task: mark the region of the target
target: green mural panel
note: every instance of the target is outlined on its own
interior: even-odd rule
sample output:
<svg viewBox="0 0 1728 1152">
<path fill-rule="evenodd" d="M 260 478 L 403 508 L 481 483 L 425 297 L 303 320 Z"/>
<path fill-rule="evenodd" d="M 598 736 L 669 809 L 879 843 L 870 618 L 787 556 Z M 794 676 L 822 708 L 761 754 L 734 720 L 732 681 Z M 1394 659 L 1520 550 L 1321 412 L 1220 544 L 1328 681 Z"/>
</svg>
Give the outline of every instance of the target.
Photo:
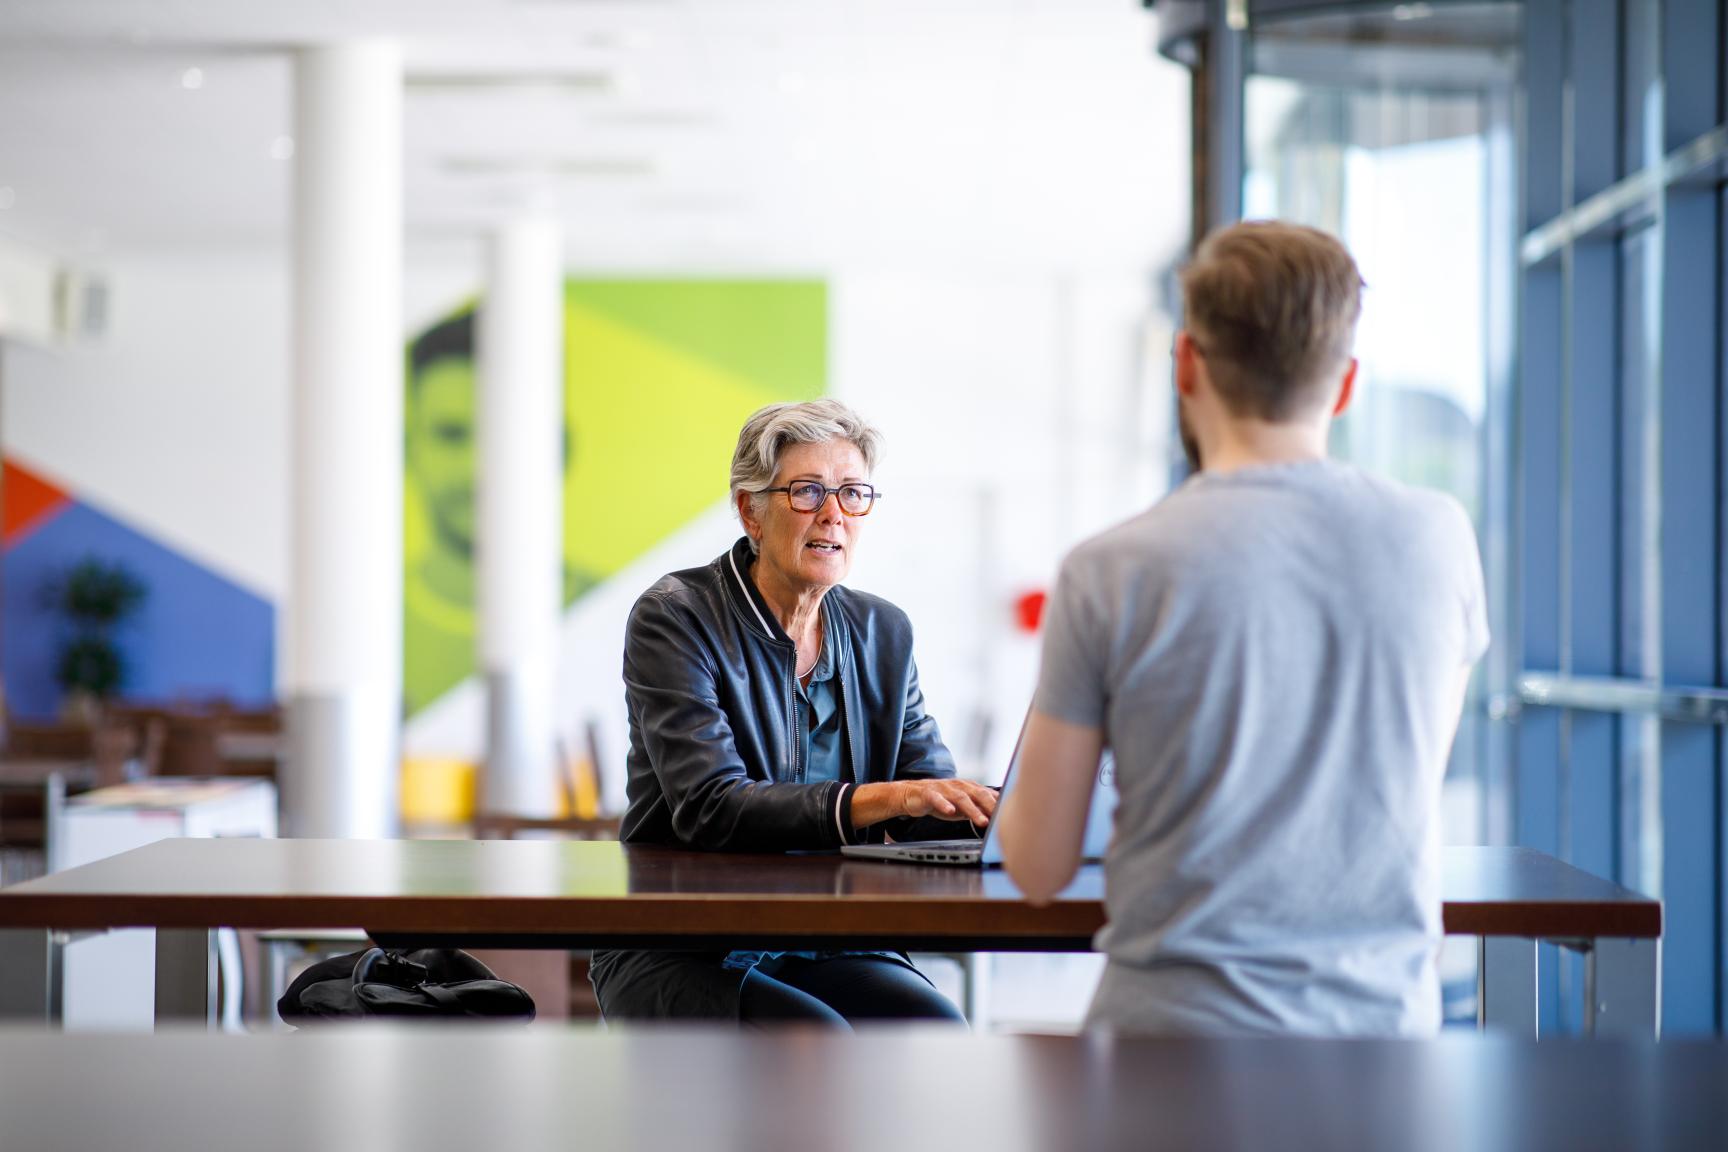
<svg viewBox="0 0 1728 1152">
<path fill-rule="evenodd" d="M 820 396 L 827 388 L 827 287 L 820 281 L 744 281 L 572 280 L 566 284 L 566 349 L 565 598 L 568 605 L 726 496 L 726 473 L 738 429 L 749 413 L 766 403 Z M 473 581 L 474 441 L 473 303 L 468 303 L 417 336 L 408 349 L 404 682 L 409 712 L 416 712 L 474 673 L 476 665 Z"/>
</svg>

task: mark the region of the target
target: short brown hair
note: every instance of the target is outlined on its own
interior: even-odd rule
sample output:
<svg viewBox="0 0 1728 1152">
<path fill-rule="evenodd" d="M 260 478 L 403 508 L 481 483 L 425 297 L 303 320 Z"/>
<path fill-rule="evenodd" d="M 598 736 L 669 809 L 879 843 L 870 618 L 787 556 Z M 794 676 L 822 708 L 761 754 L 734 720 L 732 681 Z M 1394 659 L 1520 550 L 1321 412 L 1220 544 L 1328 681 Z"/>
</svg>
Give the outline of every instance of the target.
<svg viewBox="0 0 1728 1152">
<path fill-rule="evenodd" d="M 1279 423 L 1305 414 L 1328 398 L 1332 375 L 1348 361 L 1361 306 L 1362 281 L 1356 263 L 1339 240 L 1317 229 L 1276 221 L 1257 221 L 1232 225 L 1209 234 L 1181 275 L 1186 327 L 1205 359 L 1211 378 L 1232 413 Z"/>
</svg>

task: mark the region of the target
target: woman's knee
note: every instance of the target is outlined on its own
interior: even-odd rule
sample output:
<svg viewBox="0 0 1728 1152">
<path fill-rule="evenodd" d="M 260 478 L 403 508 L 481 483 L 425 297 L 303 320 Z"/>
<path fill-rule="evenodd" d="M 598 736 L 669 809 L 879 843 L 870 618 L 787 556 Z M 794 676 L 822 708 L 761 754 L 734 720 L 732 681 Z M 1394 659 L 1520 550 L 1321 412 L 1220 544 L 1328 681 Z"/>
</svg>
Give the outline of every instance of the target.
<svg viewBox="0 0 1728 1152">
<path fill-rule="evenodd" d="M 778 975 L 781 980 L 816 997 L 850 1021 L 896 1019 L 965 1022 L 962 1012 L 920 972 L 908 963 L 879 956 L 850 956 L 803 962 L 783 969 Z"/>
<path fill-rule="evenodd" d="M 759 1027 L 786 1024 L 813 1024 L 843 1030 L 850 1028 L 845 1016 L 816 996 L 753 969 L 746 974 L 739 991 L 739 1019 L 742 1024 Z"/>
</svg>

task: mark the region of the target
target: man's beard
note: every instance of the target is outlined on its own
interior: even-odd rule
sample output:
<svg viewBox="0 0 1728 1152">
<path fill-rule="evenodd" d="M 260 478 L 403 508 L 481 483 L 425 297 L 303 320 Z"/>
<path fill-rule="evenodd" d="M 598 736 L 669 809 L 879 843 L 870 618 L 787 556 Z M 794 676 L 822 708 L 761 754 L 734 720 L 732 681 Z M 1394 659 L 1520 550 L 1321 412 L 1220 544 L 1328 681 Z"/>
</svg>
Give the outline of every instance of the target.
<svg viewBox="0 0 1728 1152">
<path fill-rule="evenodd" d="M 1199 472 L 1203 470 L 1200 454 L 1199 444 L 1189 419 L 1186 401 L 1178 393 L 1178 429 L 1179 439 L 1185 456 L 1192 472 Z"/>
</svg>

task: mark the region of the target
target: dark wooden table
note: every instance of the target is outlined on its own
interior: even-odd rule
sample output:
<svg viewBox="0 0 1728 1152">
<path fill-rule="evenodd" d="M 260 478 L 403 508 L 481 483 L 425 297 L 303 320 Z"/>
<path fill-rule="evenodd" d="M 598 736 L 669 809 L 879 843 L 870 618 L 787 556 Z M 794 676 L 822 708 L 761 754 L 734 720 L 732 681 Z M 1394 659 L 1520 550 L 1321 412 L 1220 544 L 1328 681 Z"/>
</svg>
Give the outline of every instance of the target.
<svg viewBox="0 0 1728 1152">
<path fill-rule="evenodd" d="M 828 1150 L 832 1152 L 1227 1149 L 1519 1152 L 1723 1149 L 1728 1143 L 1728 1048 L 1718 1043 L 1606 1042 L 1546 1045 L 1506 1037 L 1448 1036 L 1432 1042 L 1117 1040 L 1104 1037 L 992 1037 L 896 1026 L 849 1036 L 795 1030 L 764 1034 L 730 1030 L 334 1029 L 318 1033 L 241 1037 L 175 1032 L 117 1037 L 0 1031 L 0 1108 L 8 1148 L 173 1150 L 231 1144 L 259 1152 L 394 1148 L 453 1149 Z"/>
<path fill-rule="evenodd" d="M 1102 869 L 1088 866 L 1052 905 L 1027 905 L 1001 870 L 915 866 L 844 859 L 834 854 L 776 855 L 714 854 L 600 842 L 524 841 L 168 840 L 0 891 L 0 959 L 10 971 L 36 962 L 49 932 L 149 926 L 158 930 L 158 1008 L 161 1016 L 201 1016 L 209 972 L 198 963 L 213 927 L 274 929 L 347 924 L 366 928 L 377 940 L 470 947 L 895 948 L 953 951 L 1084 951 L 1104 919 Z M 1661 905 L 1527 849 L 1448 849 L 1443 910 L 1446 932 L 1508 942 L 1505 950 L 1484 947 L 1484 1020 L 1534 1032 L 1536 939 L 1557 939 L 1587 950 L 1602 989 L 1596 1029 L 1654 1032 L 1657 990 L 1654 953 L 1661 930 Z M 25 988 L 26 981 L 0 981 L 0 1012 L 40 1018 L 40 988 Z"/>
</svg>

